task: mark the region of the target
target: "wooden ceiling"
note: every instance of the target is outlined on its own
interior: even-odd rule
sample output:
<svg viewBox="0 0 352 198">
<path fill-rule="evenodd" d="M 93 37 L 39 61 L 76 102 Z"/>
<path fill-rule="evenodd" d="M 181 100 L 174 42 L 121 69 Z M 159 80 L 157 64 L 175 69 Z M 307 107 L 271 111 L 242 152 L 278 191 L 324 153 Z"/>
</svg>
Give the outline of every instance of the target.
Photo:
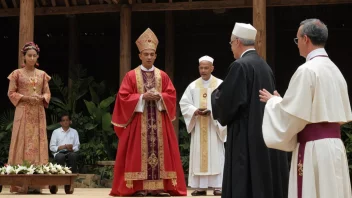
<svg viewBox="0 0 352 198">
<path fill-rule="evenodd" d="M 133 11 L 156 11 L 179 10 L 191 10 L 214 9 L 239 8 L 252 7 L 252 0 L 35 0 L 35 15 L 51 15 L 74 14 L 100 13 L 115 12 L 119 12 L 122 3 L 127 3 L 131 5 Z M 289 6 L 312 5 L 342 4 L 352 3 L 352 0 L 267 0 L 267 6 Z M 20 0 L 0 0 L 0 17 L 19 16 L 19 8 Z"/>
</svg>

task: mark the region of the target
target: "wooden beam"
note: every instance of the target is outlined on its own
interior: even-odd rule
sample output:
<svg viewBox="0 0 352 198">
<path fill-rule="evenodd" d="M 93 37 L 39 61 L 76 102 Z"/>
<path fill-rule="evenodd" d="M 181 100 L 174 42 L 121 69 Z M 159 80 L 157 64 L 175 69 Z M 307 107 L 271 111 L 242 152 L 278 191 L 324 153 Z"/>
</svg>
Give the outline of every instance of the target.
<svg viewBox="0 0 352 198">
<path fill-rule="evenodd" d="M 238 8 L 248 8 L 253 7 L 250 5 L 240 4 L 237 2 L 227 1 L 229 2 L 215 2 L 208 1 L 210 2 L 191 2 L 193 3 L 185 2 L 163 3 L 140 3 L 132 4 L 132 11 L 159 11 L 182 10 L 204 10 L 211 9 Z M 112 4 L 99 4 L 95 5 L 83 6 L 61 7 L 43 7 L 35 9 L 35 15 L 54 15 L 77 14 L 100 13 L 119 12 L 120 8 L 120 5 Z M 351 4 L 352 0 L 341 0 L 338 2 L 330 3 L 332 2 L 321 3 L 317 4 L 310 1 L 299 4 L 291 0 L 289 4 L 268 4 L 267 7 L 286 6 L 313 5 L 324 5 L 347 4 Z M 19 8 L 10 8 L 8 9 L 0 9 L 0 17 L 19 16 Z M 51 0 L 53 4 L 56 0 Z M 54 5 L 56 6 L 56 2 Z"/>
<path fill-rule="evenodd" d="M 261 57 L 265 60 L 266 60 L 266 0 L 253 0 L 253 26 L 257 29 L 256 44 L 256 50 Z"/>
<path fill-rule="evenodd" d="M 70 7 L 69 0 L 65 0 L 65 3 L 66 7 Z"/>
<path fill-rule="evenodd" d="M 77 6 L 77 0 L 72 0 L 72 4 L 73 6 Z"/>
<path fill-rule="evenodd" d="M 18 7 L 17 4 L 16 0 L 12 0 L 12 1 L 14 8 L 17 8 Z"/>
<path fill-rule="evenodd" d="M 120 71 L 120 78 L 119 80 L 121 85 L 121 83 L 125 75 L 131 68 L 131 18 L 132 10 L 130 5 L 125 4 L 121 6 L 120 17 L 120 65 L 119 63 Z"/>
<path fill-rule="evenodd" d="M 204 1 L 186 2 L 162 3 L 148 3 L 134 4 L 132 7 L 132 11 L 161 11 L 182 10 L 195 10 L 210 9 L 231 8 L 235 8 L 244 7 L 244 5 L 241 1 L 243 0 L 240 0 L 236 1 L 208 1 L 202 2 Z"/>
<path fill-rule="evenodd" d="M 120 5 L 110 4 L 112 5 L 104 4 L 99 4 L 97 5 L 84 6 L 58 7 L 46 7 L 36 8 L 35 10 L 35 14 L 36 16 L 49 15 L 57 15 L 76 14 L 107 13 L 120 12 Z M 20 11 L 17 7 L 16 9 L 12 8 L 13 9 L 0 10 L 0 17 L 19 16 L 19 11 Z"/>
<path fill-rule="evenodd" d="M 1 4 L 4 9 L 8 9 L 8 6 L 5 0 L 1 0 Z"/>
<path fill-rule="evenodd" d="M 34 40 L 34 25 L 35 5 L 35 1 L 33 0 L 20 0 L 20 7 L 19 28 L 19 48 L 18 55 L 19 53 L 18 60 L 18 65 L 20 68 L 23 62 L 23 55 L 21 52 L 21 50 L 25 44 L 26 43 Z"/>
<path fill-rule="evenodd" d="M 52 6 L 55 7 L 56 5 L 56 1 L 55 0 L 51 0 Z"/>
</svg>

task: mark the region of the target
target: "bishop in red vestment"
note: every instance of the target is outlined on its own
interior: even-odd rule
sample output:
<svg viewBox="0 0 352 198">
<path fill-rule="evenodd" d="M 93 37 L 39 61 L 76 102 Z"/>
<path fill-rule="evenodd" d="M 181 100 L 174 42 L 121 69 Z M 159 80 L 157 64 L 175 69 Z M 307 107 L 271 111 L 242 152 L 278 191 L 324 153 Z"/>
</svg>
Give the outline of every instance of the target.
<svg viewBox="0 0 352 198">
<path fill-rule="evenodd" d="M 149 28 L 137 39 L 136 43 L 140 52 L 139 56 L 143 64 L 130 71 L 125 75 L 116 98 L 115 106 L 112 118 L 112 122 L 119 140 L 118 148 L 114 170 L 114 177 L 112 189 L 110 195 L 115 196 L 146 196 L 149 194 L 157 196 L 186 196 L 187 192 L 177 139 L 173 127 L 172 122 L 175 118 L 176 110 L 176 91 L 170 79 L 166 73 L 160 70 L 153 65 L 156 58 L 156 49 L 158 44 L 158 40 L 154 33 Z"/>
</svg>

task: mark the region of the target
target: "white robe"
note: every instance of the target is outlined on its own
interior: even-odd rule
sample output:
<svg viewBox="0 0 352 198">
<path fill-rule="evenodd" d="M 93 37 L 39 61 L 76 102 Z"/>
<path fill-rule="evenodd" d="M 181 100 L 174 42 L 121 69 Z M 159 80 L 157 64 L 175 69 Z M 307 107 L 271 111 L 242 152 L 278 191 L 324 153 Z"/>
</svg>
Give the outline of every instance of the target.
<svg viewBox="0 0 352 198">
<path fill-rule="evenodd" d="M 346 82 L 340 71 L 334 63 L 327 57 L 314 57 L 317 55 L 327 55 L 324 49 L 318 49 L 308 55 L 313 58 L 298 68 L 291 80 L 287 91 L 283 98 L 275 96 L 270 99 L 266 104 L 262 127 L 264 140 L 268 147 L 286 151 L 293 151 L 290 176 L 289 189 L 289 198 L 298 198 L 297 185 L 297 157 L 299 145 L 297 142 L 297 135 L 307 124 L 323 122 L 336 122 L 341 124 L 351 121 L 352 117 Z M 342 141 L 336 138 L 326 138 L 306 143 L 303 164 L 303 171 L 302 198 L 352 198 L 351 188 L 347 158 L 345 148 Z"/>
<path fill-rule="evenodd" d="M 224 142 L 226 139 L 226 127 L 221 126 L 215 119 L 214 121 L 212 114 L 207 117 L 207 136 L 202 136 L 207 138 L 208 145 L 201 144 L 201 131 L 200 122 L 201 116 L 194 116 L 194 112 L 201 107 L 201 100 L 206 92 L 206 99 L 204 98 L 203 106 L 206 106 L 207 109 L 212 110 L 211 103 L 211 94 L 214 89 L 216 89 L 223 81 L 212 76 L 209 80 L 205 81 L 200 78 L 193 82 L 188 86 L 181 99 L 180 102 L 181 111 L 185 121 L 188 133 L 192 134 L 191 135 L 189 174 L 189 180 L 188 185 L 193 188 L 209 188 L 207 187 L 221 188 L 222 184 L 224 160 Z M 208 151 L 206 157 L 200 157 L 203 152 L 202 146 L 206 146 Z M 207 157 L 207 166 L 202 169 L 201 167 Z"/>
</svg>

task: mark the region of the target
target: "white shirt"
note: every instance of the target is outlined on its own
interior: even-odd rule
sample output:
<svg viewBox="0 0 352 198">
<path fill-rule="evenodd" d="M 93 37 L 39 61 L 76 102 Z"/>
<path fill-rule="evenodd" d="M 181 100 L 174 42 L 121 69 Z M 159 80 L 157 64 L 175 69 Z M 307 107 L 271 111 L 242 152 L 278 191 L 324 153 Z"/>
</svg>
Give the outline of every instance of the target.
<svg viewBox="0 0 352 198">
<path fill-rule="evenodd" d="M 52 153 L 54 157 L 58 152 L 58 147 L 62 145 L 68 144 L 72 144 L 73 146 L 73 151 L 76 152 L 79 150 L 80 143 L 79 141 L 79 137 L 78 133 L 75 129 L 71 128 L 70 128 L 66 131 L 61 127 L 53 131 L 50 142 L 50 150 L 54 153 Z"/>
<path fill-rule="evenodd" d="M 317 49 L 316 49 L 312 51 L 308 54 L 306 58 L 306 62 L 310 60 L 312 58 L 316 56 L 321 55 L 328 56 L 328 55 L 324 48 L 319 48 Z"/>
</svg>

